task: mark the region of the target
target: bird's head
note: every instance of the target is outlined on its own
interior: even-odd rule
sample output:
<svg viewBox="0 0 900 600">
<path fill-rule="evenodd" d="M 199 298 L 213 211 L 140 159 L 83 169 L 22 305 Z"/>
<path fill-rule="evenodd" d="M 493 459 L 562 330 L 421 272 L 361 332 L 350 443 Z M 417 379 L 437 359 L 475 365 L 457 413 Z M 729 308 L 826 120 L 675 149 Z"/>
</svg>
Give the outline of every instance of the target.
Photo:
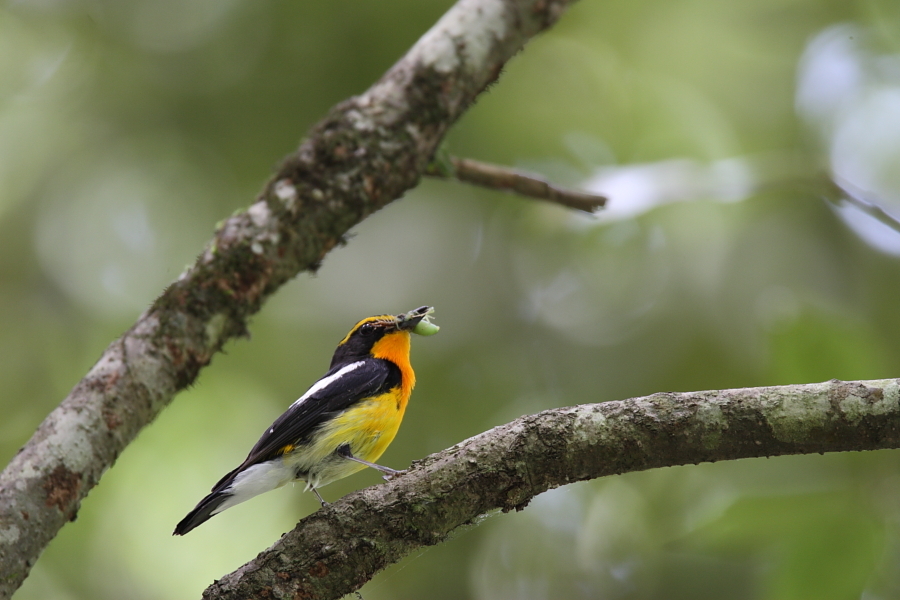
<svg viewBox="0 0 900 600">
<path fill-rule="evenodd" d="M 389 359 L 396 363 L 408 360 L 410 332 L 426 335 L 436 333 L 438 328 L 427 320 L 434 309 L 428 306 L 424 306 L 399 315 L 382 315 L 365 318 L 357 323 L 340 343 L 335 352 L 331 363 L 331 367 L 369 357 Z"/>
</svg>

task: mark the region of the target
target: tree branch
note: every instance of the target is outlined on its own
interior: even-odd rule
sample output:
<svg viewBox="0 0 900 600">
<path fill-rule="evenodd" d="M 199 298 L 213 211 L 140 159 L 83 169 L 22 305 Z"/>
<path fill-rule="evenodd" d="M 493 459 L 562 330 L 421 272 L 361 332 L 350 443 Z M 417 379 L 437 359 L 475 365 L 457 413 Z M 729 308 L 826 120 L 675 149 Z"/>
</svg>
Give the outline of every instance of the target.
<svg viewBox="0 0 900 600">
<path fill-rule="evenodd" d="M 895 231 L 900 232 L 900 219 L 884 209 L 882 200 L 877 198 L 871 193 L 858 188 L 849 182 L 833 176 L 827 179 L 826 186 L 830 187 L 834 196 L 851 204 L 864 213 L 872 217 Z"/>
<path fill-rule="evenodd" d="M 688 393 L 659 393 L 648 397 L 556 409 L 524 417 L 474 437 L 416 463 L 406 475 L 387 483 L 355 492 L 303 519 L 297 527 L 252 561 L 207 588 L 204 599 L 286 598 L 335 599 L 359 588 L 377 572 L 419 548 L 441 543 L 456 529 L 493 510 L 522 510 L 536 494 L 568 483 L 651 468 L 765 456 L 900 448 L 900 380 L 844 382 L 833 380 L 826 383 Z"/>
<path fill-rule="evenodd" d="M 227 340 L 245 334 L 247 320 L 277 288 L 303 270 L 313 270 L 352 226 L 415 186 L 445 133 L 527 40 L 554 23 L 571 0 L 461 0 L 393 67 L 365 93 L 337 105 L 309 133 L 295 154 L 290 155 L 250 208 L 224 221 L 200 258 L 173 283 L 120 339 L 112 343 L 85 377 L 41 425 L 0 476 L 0 597 L 9 597 L 24 580 L 40 553 L 66 522 L 76 517 L 80 503 L 129 442 L 170 402 L 175 393 L 189 385 Z"/>
<path fill-rule="evenodd" d="M 537 176 L 524 173 L 510 168 L 478 161 L 449 156 L 440 164 L 432 163 L 426 170 L 426 175 L 441 178 L 455 178 L 459 181 L 497 190 L 507 191 L 534 198 L 544 200 L 582 211 L 592 213 L 606 205 L 607 198 L 601 195 L 558 187 Z"/>
</svg>

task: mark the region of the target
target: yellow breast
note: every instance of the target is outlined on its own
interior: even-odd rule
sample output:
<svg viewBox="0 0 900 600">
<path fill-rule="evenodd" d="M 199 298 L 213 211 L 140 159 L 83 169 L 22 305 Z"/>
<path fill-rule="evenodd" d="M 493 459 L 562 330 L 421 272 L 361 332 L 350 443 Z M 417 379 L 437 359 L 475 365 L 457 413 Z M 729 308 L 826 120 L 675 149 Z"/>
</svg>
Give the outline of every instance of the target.
<svg viewBox="0 0 900 600">
<path fill-rule="evenodd" d="M 285 455 L 285 462 L 297 470 L 309 472 L 309 481 L 313 487 L 320 487 L 365 468 L 363 464 L 336 457 L 335 450 L 345 444 L 349 444 L 352 455 L 369 462 L 376 462 L 396 436 L 405 411 L 406 402 L 399 401 L 403 394 L 401 387 L 397 387 L 384 394 L 361 401 L 324 424 L 321 430 L 315 434 L 310 444 L 295 452 Z"/>
<path fill-rule="evenodd" d="M 405 412 L 406 402 L 400 400 L 403 395 L 400 388 L 395 388 L 387 393 L 361 401 L 334 419 L 323 430 L 323 443 L 333 449 L 344 443 L 350 443 L 352 454 L 362 459 L 373 463 L 382 455 L 396 435 Z"/>
</svg>

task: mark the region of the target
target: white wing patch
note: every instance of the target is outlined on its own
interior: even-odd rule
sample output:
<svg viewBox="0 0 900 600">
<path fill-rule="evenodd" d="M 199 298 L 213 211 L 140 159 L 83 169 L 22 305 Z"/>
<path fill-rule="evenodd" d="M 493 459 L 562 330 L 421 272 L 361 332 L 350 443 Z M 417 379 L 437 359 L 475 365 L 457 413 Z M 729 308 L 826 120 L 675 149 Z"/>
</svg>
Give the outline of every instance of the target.
<svg viewBox="0 0 900 600">
<path fill-rule="evenodd" d="M 349 373 L 363 365 L 364 361 L 359 361 L 346 365 L 336 372 L 319 380 L 312 386 L 297 400 L 291 405 L 291 409 L 301 404 L 318 391 L 330 385 Z"/>
</svg>

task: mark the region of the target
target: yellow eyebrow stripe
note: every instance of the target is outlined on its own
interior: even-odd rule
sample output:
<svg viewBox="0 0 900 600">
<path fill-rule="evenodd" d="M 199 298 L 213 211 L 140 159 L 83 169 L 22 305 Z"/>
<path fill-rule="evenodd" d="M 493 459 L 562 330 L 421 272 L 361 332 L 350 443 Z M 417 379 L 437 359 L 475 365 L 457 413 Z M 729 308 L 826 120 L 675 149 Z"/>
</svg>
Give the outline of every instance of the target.
<svg viewBox="0 0 900 600">
<path fill-rule="evenodd" d="M 363 325 L 370 322 L 383 321 L 391 320 L 391 321 L 395 320 L 395 317 L 391 315 L 380 315 L 378 316 L 369 317 L 358 322 L 338 345 L 340 346 L 346 343 L 353 334 Z"/>
</svg>

